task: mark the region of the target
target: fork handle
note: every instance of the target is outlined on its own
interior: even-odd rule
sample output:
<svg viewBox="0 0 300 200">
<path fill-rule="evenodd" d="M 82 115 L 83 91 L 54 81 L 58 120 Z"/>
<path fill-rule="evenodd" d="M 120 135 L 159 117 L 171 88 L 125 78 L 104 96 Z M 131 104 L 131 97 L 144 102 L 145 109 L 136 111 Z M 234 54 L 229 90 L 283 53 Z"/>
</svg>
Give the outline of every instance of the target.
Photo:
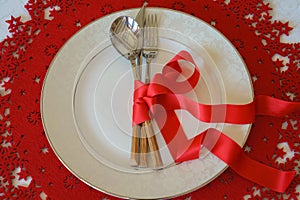
<svg viewBox="0 0 300 200">
<path fill-rule="evenodd" d="M 150 152 L 149 152 L 151 157 L 154 164 L 154 168 L 158 168 L 162 167 L 163 164 L 162 161 L 157 142 L 156 137 L 154 133 L 152 125 L 151 120 L 147 120 L 149 121 L 144 122 L 142 126 L 142 132 L 145 131 L 146 133 L 149 145 Z M 150 68 L 151 58 L 147 58 L 146 61 L 145 79 L 145 83 L 147 84 L 150 83 Z"/>
<path fill-rule="evenodd" d="M 150 83 L 150 67 L 151 59 L 149 58 L 146 59 L 146 63 L 145 78 L 145 82 L 146 84 Z"/>
</svg>

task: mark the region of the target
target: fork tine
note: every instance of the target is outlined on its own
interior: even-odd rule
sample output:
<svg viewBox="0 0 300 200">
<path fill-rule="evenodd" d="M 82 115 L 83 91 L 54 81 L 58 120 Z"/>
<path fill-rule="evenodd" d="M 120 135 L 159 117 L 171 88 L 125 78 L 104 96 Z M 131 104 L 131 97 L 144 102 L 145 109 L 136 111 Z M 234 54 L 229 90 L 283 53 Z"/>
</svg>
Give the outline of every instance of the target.
<svg viewBox="0 0 300 200">
<path fill-rule="evenodd" d="M 150 28 L 149 33 L 150 34 L 149 39 L 150 47 L 152 47 L 156 48 L 157 46 L 157 39 L 158 41 L 157 35 L 158 37 L 157 30 L 157 18 L 156 14 L 151 14 L 149 17 L 149 24 Z"/>
<path fill-rule="evenodd" d="M 153 42 L 154 40 L 153 35 L 154 37 L 153 32 L 153 14 L 151 14 L 149 18 L 150 18 L 149 21 L 149 37 L 150 47 L 153 47 Z"/>
<path fill-rule="evenodd" d="M 153 44 L 156 48 L 158 45 L 158 27 L 157 16 L 158 15 L 154 14 L 153 19 L 153 43 L 155 44 Z"/>
<path fill-rule="evenodd" d="M 145 19 L 144 34 L 145 46 L 148 47 L 149 45 L 149 35 L 150 37 L 149 33 L 150 35 L 149 30 L 149 13 Z"/>
<path fill-rule="evenodd" d="M 157 15 L 155 14 L 148 14 L 146 18 L 145 19 L 144 36 L 144 42 L 145 47 L 156 48 L 157 48 L 158 42 L 158 32 L 157 28 L 158 26 L 157 19 Z"/>
</svg>

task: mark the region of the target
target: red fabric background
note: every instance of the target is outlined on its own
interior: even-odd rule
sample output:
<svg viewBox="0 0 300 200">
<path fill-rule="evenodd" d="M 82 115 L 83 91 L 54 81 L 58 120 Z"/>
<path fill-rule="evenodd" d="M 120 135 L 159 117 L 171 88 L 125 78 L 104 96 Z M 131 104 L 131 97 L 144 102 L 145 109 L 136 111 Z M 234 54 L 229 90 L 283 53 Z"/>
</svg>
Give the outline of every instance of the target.
<svg viewBox="0 0 300 200">
<path fill-rule="evenodd" d="M 44 133 L 40 115 L 40 96 L 43 80 L 47 70 L 53 58 L 63 44 L 75 33 L 90 22 L 110 13 L 124 9 L 140 7 L 143 1 L 77 0 L 51 0 L 41 1 L 29 0 L 26 7 L 32 18 L 29 22 L 22 23 L 18 17 L 12 17 L 8 21 L 12 37 L 7 37 L 0 45 L 0 74 L 2 87 L 9 93 L 0 97 L 0 136 L 1 140 L 0 151 L 1 158 L 0 165 L 0 199 L 40 199 L 40 194 L 46 194 L 48 199 L 116 199 L 91 188 L 72 175 L 60 162 L 54 154 L 49 145 Z M 149 2 L 149 6 L 164 7 L 182 11 L 193 15 L 213 25 L 220 31 L 232 42 L 243 57 L 253 79 L 255 95 L 262 94 L 268 95 L 285 100 L 300 101 L 300 75 L 299 71 L 300 61 L 300 43 L 286 44 L 280 42 L 280 36 L 284 34 L 288 35 L 291 28 L 289 24 L 271 20 L 270 11 L 272 7 L 260 0 L 241 1 L 236 0 L 226 4 L 222 1 L 186 0 L 159 0 L 154 2 Z M 260 199 L 264 197 L 279 199 L 290 199 L 300 197 L 295 187 L 300 187 L 299 169 L 300 165 L 299 113 L 280 119 L 265 117 L 258 117 L 254 124 L 244 149 L 250 157 L 274 167 L 286 170 L 297 169 L 298 173 L 285 194 L 278 194 L 244 179 L 229 169 L 208 185 L 198 190 L 174 199 Z M 13 172 L 17 167 L 21 168 L 18 179 L 33 177 L 31 183 L 28 187 L 14 187 L 13 182 L 14 176 Z M 284 71 L 279 70 L 283 67 L 282 61 L 271 59 L 275 53 L 289 58 L 288 70 Z M 59 6 L 60 10 L 51 12 L 53 19 L 49 20 L 44 19 L 45 8 Z M 284 163 L 277 162 L 279 158 L 283 158 L 289 155 L 279 144 L 285 144 L 295 155 L 288 157 Z M 252 18 L 245 18 L 249 14 L 253 14 Z M 290 94 L 296 95 L 292 100 Z"/>
</svg>

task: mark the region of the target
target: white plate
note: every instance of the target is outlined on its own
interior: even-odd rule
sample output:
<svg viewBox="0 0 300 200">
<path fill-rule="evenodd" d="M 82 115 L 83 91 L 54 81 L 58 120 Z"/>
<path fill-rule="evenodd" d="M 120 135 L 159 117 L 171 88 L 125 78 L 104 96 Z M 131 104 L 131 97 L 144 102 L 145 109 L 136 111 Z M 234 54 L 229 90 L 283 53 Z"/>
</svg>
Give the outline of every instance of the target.
<svg viewBox="0 0 300 200">
<path fill-rule="evenodd" d="M 41 105 L 43 123 L 49 141 L 53 149 L 64 165 L 80 179 L 94 188 L 118 197 L 144 199 L 164 198 L 176 196 L 192 191 L 203 186 L 221 173 L 228 166 L 203 148 L 199 159 L 182 163 L 159 171 L 154 171 L 150 169 L 137 170 L 129 166 L 131 123 L 131 105 L 133 89 L 131 69 L 129 61 L 119 55 L 110 43 L 108 31 L 113 20 L 119 16 L 124 15 L 135 16 L 137 12 L 136 8 L 106 16 L 90 24 L 74 35 L 57 54 L 51 65 L 44 82 Z M 226 38 L 213 28 L 201 20 L 186 14 L 170 10 L 158 8 L 147 8 L 147 12 L 155 13 L 159 16 L 160 22 L 160 50 L 158 56 L 153 62 L 152 73 L 159 73 L 163 65 L 182 49 L 190 52 L 201 72 L 201 79 L 195 91 L 187 94 L 190 98 L 203 103 L 233 103 L 240 104 L 252 101 L 253 95 L 251 80 L 243 61 L 235 49 Z M 209 127 L 217 128 L 233 139 L 242 146 L 246 141 L 251 125 L 210 124 L 202 123 L 194 119 L 185 112 L 176 111 L 188 136 L 191 137 Z M 172 159 L 162 137 L 157 130 L 157 137 L 165 167 L 173 163 Z"/>
</svg>

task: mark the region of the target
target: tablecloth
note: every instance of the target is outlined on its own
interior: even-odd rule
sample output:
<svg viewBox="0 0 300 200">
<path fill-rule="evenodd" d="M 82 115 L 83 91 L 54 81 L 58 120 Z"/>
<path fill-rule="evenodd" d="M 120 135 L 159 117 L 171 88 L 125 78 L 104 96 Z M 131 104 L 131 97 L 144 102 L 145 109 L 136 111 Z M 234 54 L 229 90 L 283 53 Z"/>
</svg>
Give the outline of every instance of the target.
<svg viewBox="0 0 300 200">
<path fill-rule="evenodd" d="M 40 104 L 40 96 L 44 77 L 54 56 L 68 39 L 87 24 L 107 14 L 129 8 L 141 7 L 142 1 L 78 0 L 52 0 L 40 1 L 31 0 L 25 1 L 25 8 L 29 15 L 24 18 L 16 15 L 12 16 L 7 20 L 9 35 L 0 44 L 0 75 L 1 85 L 0 108 L 0 136 L 1 140 L 0 151 L 1 156 L 0 167 L 0 199 L 118 199 L 93 189 L 79 180 L 67 170 L 54 154 L 46 138 L 41 121 Z M 299 94 L 300 86 L 300 61 L 299 26 L 299 18 L 296 14 L 300 3 L 296 0 L 287 2 L 254 0 L 247 1 L 237 0 L 226 1 L 216 0 L 212 1 L 196 0 L 149 1 L 149 6 L 168 8 L 185 12 L 195 16 L 209 23 L 221 32 L 232 42 L 244 59 L 252 78 L 255 95 L 264 94 L 285 100 L 298 102 L 300 98 Z M 299 171 L 300 167 L 299 155 L 300 151 L 299 113 L 281 118 L 257 117 L 244 148 L 245 152 L 252 158 L 274 167 L 284 170 L 297 170 L 298 172 L 290 186 L 284 194 L 279 194 L 244 179 L 229 169 L 209 184 L 193 192 L 173 199 L 261 199 L 265 198 L 282 199 L 296 199 L 300 197 Z M 6 2 L 0 0 L 1 10 Z M 276 17 L 285 18 L 285 21 L 276 20 Z M 287 37 L 290 33 L 293 37 Z"/>
</svg>

